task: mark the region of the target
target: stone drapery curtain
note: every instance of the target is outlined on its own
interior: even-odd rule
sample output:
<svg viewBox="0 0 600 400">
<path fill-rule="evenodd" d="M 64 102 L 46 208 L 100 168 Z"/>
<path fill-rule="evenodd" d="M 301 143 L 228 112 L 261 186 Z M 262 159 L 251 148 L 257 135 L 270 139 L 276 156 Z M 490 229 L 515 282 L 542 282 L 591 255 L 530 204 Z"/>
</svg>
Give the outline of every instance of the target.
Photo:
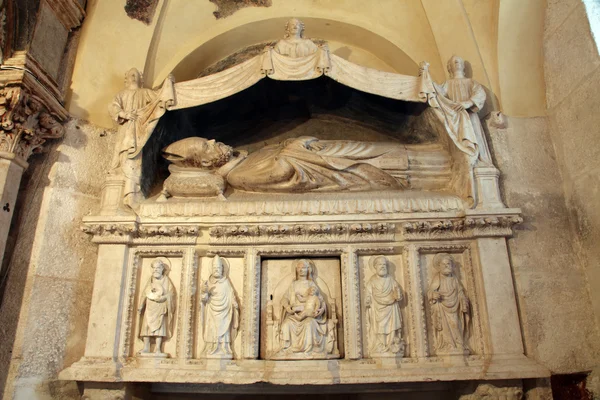
<svg viewBox="0 0 600 400">
<path fill-rule="evenodd" d="M 437 122 L 441 124 L 455 145 L 474 163 L 478 155 L 477 143 L 467 111 L 454 111 L 450 100 L 437 93 L 427 68 L 422 68 L 418 77 L 380 71 L 355 64 L 329 53 L 327 46 L 321 46 L 315 53 L 305 57 L 294 58 L 282 55 L 269 48 L 260 55 L 228 69 L 208 76 L 180 83 L 173 83 L 172 79 L 168 78 L 160 91 L 156 101 L 147 106 L 147 112 L 142 111 L 143 118 L 139 121 L 146 129 L 139 129 L 145 136 L 137 140 L 141 148 L 150 136 L 160 117 L 168 110 L 175 110 L 193 107 L 217 101 L 233 95 L 246 89 L 267 77 L 275 80 L 298 81 L 314 79 L 324 75 L 340 83 L 361 91 L 397 100 L 426 103 L 433 109 Z"/>
<path fill-rule="evenodd" d="M 239 92 L 253 85 L 265 77 L 277 80 L 296 81 L 313 79 L 325 75 L 347 86 L 366 92 L 398 100 L 417 102 L 427 102 L 430 97 L 435 95 L 433 84 L 427 71 L 419 77 L 408 76 L 379 71 L 354 64 L 328 52 L 325 47 L 320 47 L 317 52 L 305 57 L 293 58 L 281 55 L 269 48 L 264 53 L 236 66 L 212 75 L 185 82 L 175 84 L 176 103 L 168 109 L 173 110 L 196 106 L 219 100 Z"/>
</svg>

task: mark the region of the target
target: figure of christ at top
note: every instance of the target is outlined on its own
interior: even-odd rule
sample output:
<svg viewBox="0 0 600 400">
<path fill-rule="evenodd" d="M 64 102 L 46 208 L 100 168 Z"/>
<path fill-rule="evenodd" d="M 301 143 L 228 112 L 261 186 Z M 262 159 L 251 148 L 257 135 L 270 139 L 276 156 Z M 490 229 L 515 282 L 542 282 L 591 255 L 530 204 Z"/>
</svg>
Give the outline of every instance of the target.
<svg viewBox="0 0 600 400">
<path fill-rule="evenodd" d="M 163 84 L 162 88 L 156 91 L 142 87 L 143 83 L 143 76 L 136 68 L 132 68 L 125 75 L 125 89 L 118 93 L 109 107 L 109 113 L 117 125 L 117 141 L 108 173 L 115 178 L 119 178 L 123 180 L 122 204 L 133 209 L 142 196 L 141 192 L 140 181 L 142 162 L 141 152 L 159 118 L 163 115 L 166 108 L 174 102 L 173 85 L 173 78 L 170 74 Z M 125 209 L 126 214 L 132 210 Z"/>
<path fill-rule="evenodd" d="M 303 22 L 293 17 L 292 19 L 288 20 L 285 27 L 285 34 L 284 39 L 278 41 L 274 48 L 275 51 L 279 54 L 293 58 L 304 57 L 312 54 L 316 52 L 318 47 L 312 40 L 303 38 L 304 32 L 304 26 Z"/>
<path fill-rule="evenodd" d="M 270 192 L 289 193 L 312 192 L 361 191 L 407 188 L 408 182 L 403 178 L 408 168 L 407 150 L 404 145 L 396 143 L 363 142 L 343 140 L 322 140 L 312 137 L 302 137 L 290 139 L 278 144 L 267 146 L 251 154 L 234 151 L 231 147 L 215 141 L 194 137 L 176 142 L 163 150 L 164 157 L 173 163 L 170 167 L 171 175 L 164 183 L 163 197 L 176 196 L 222 196 L 226 183 L 235 189 L 252 192 Z"/>
</svg>

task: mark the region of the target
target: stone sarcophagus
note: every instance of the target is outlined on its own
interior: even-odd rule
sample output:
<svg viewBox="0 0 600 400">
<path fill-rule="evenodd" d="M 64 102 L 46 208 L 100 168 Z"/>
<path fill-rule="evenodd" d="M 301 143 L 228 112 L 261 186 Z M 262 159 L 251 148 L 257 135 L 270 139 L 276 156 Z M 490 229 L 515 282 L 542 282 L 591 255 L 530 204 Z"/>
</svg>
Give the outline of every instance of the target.
<svg viewBox="0 0 600 400">
<path fill-rule="evenodd" d="M 134 69 L 127 74 L 127 87 L 110 106 L 121 136 L 105 183 L 101 212 L 85 219 L 82 226 L 99 248 L 85 357 L 61 373 L 64 379 L 103 382 L 331 384 L 445 380 L 520 379 L 547 376 L 548 372 L 524 355 L 506 238 L 512 235 L 512 227 L 522 221 L 519 209 L 505 207 L 498 188 L 499 171 L 494 167 L 477 112 L 486 100 L 480 84 L 464 76 L 464 62 L 456 56 L 448 62 L 452 77 L 441 86 L 433 83 L 423 62 L 417 77 L 368 70 L 328 53 L 327 47 L 302 38 L 302 29 L 293 29 L 295 38 L 286 38 L 257 57 L 216 74 L 177 84 L 169 78 L 158 92 L 141 88 L 141 75 Z M 379 104 L 418 104 L 418 114 L 402 129 L 427 132 L 426 139 L 408 141 L 386 134 L 336 131 L 330 127 L 298 132 L 292 128 L 280 130 L 267 140 L 203 131 L 183 132 L 175 120 L 185 113 L 201 113 L 203 107 L 247 90 L 265 77 L 278 82 L 297 81 L 287 104 L 298 97 L 302 82 L 327 82 L 330 94 L 343 93 L 348 103 L 362 91 Z"/>
</svg>

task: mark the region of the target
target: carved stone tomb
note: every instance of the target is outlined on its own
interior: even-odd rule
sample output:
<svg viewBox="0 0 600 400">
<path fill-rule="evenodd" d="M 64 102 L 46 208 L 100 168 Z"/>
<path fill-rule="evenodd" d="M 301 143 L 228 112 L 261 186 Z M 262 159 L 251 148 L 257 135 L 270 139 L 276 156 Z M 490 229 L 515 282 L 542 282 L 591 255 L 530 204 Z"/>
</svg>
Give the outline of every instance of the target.
<svg viewBox="0 0 600 400">
<path fill-rule="evenodd" d="M 457 380 L 508 380 L 549 376 L 547 371 L 524 355 L 506 239 L 522 220 L 519 208 L 507 208 L 501 199 L 496 170 L 478 114 L 486 94 L 478 83 L 464 76 L 464 61 L 456 56 L 449 61 L 450 79 L 439 86 L 432 81 L 425 62 L 413 77 L 370 70 L 330 54 L 326 45 L 303 38 L 303 24 L 292 19 L 287 37 L 254 58 L 215 74 L 176 84 L 170 77 L 159 90 L 142 89 L 141 74 L 134 69 L 127 73 L 125 88 L 110 106 L 120 137 L 104 187 L 101 210 L 83 220 L 83 228 L 99 246 L 85 357 L 61 373 L 63 379 L 100 382 L 215 383 L 333 384 Z"/>
</svg>

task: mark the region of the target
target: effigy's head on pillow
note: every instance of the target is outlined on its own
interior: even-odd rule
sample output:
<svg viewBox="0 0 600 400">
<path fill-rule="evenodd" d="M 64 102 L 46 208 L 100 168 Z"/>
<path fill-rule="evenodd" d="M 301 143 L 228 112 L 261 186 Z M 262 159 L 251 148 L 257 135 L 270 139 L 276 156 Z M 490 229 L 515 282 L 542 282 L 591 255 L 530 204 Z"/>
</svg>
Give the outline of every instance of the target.
<svg viewBox="0 0 600 400">
<path fill-rule="evenodd" d="M 232 147 L 216 141 L 198 137 L 192 137 L 175 142 L 163 149 L 163 156 L 169 161 L 179 167 L 190 168 L 196 168 L 208 170 L 212 170 L 217 169 L 224 165 L 230 160 L 233 153 Z"/>
</svg>

